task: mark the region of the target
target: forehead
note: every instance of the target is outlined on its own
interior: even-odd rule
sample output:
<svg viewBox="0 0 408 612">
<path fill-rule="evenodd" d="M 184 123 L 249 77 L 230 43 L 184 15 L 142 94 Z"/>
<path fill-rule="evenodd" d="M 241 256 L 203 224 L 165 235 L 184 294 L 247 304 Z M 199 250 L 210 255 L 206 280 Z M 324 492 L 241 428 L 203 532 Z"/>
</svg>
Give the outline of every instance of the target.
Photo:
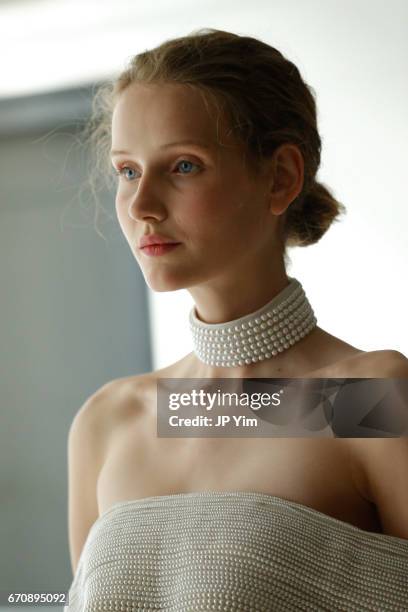
<svg viewBox="0 0 408 612">
<path fill-rule="evenodd" d="M 194 140 L 207 142 L 210 147 L 216 149 L 220 147 L 220 140 L 223 145 L 230 146 L 234 144 L 231 138 L 227 138 L 228 127 L 222 112 L 217 110 L 210 99 L 207 106 L 200 92 L 196 89 L 180 84 L 146 84 L 134 83 L 121 92 L 115 105 L 112 117 L 112 147 L 124 148 L 138 140 L 158 146 L 174 140 Z"/>
</svg>

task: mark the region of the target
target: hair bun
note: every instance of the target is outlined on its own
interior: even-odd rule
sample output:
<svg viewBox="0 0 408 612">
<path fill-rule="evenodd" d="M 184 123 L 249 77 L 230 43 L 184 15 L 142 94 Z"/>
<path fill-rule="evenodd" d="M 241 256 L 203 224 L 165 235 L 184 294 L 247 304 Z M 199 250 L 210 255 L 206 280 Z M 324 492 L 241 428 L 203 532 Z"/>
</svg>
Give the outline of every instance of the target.
<svg viewBox="0 0 408 612">
<path fill-rule="evenodd" d="M 287 246 L 306 246 L 317 243 L 334 221 L 338 220 L 339 216 L 346 213 L 346 209 L 344 205 L 336 200 L 330 190 L 323 184 L 314 180 L 311 185 L 308 191 L 294 201 L 288 208 L 286 214 L 284 228 L 284 238 Z"/>
</svg>

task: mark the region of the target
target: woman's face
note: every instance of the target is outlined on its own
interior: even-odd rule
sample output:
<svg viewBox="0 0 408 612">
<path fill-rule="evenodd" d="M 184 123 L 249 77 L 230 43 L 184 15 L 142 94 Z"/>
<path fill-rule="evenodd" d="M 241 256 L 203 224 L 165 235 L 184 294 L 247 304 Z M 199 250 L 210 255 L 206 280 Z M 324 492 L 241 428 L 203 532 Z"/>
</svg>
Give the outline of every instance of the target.
<svg viewBox="0 0 408 612">
<path fill-rule="evenodd" d="M 255 265 L 269 254 L 275 233 L 274 221 L 278 218 L 271 215 L 268 196 L 268 183 L 259 177 L 255 180 L 244 166 L 243 151 L 227 134 L 227 129 L 221 119 L 218 125 L 220 144 L 217 137 L 217 119 L 210 116 L 200 93 L 180 84 L 150 85 L 132 84 L 121 93 L 114 110 L 112 121 L 112 163 L 119 173 L 116 200 L 116 211 L 121 228 L 150 288 L 156 291 L 169 291 L 219 281 L 226 275 L 240 275 L 245 263 Z M 152 234 L 159 234 L 180 244 L 169 252 L 155 256 L 149 255 L 140 248 L 141 237 Z M 192 144 L 172 144 L 190 140 Z"/>
</svg>

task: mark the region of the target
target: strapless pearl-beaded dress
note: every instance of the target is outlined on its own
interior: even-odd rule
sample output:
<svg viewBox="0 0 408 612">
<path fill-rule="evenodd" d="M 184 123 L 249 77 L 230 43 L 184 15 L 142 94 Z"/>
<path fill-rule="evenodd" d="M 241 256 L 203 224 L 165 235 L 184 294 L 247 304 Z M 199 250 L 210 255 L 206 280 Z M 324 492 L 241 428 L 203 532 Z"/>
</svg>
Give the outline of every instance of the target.
<svg viewBox="0 0 408 612">
<path fill-rule="evenodd" d="M 209 491 L 152 497 L 117 503 L 100 516 L 92 526 L 82 551 L 69 593 L 69 604 L 63 609 L 70 612 L 139 611 L 166 611 L 177 612 L 210 611 L 238 612 L 297 611 L 357 612 L 370 611 L 408 611 L 408 540 L 366 531 L 297 503 L 262 493 Z"/>
</svg>

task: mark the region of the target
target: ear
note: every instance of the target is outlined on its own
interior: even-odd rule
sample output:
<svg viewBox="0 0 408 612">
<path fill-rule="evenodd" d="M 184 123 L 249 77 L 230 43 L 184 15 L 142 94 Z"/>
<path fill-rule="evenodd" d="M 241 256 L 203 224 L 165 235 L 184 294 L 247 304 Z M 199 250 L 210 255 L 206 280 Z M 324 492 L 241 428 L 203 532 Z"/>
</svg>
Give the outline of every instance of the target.
<svg viewBox="0 0 408 612">
<path fill-rule="evenodd" d="M 282 215 L 299 194 L 303 188 L 304 176 L 304 162 L 302 154 L 298 146 L 290 144 L 282 144 L 273 154 L 270 164 L 270 181 L 269 185 L 270 205 L 271 212 L 275 215 Z"/>
</svg>

